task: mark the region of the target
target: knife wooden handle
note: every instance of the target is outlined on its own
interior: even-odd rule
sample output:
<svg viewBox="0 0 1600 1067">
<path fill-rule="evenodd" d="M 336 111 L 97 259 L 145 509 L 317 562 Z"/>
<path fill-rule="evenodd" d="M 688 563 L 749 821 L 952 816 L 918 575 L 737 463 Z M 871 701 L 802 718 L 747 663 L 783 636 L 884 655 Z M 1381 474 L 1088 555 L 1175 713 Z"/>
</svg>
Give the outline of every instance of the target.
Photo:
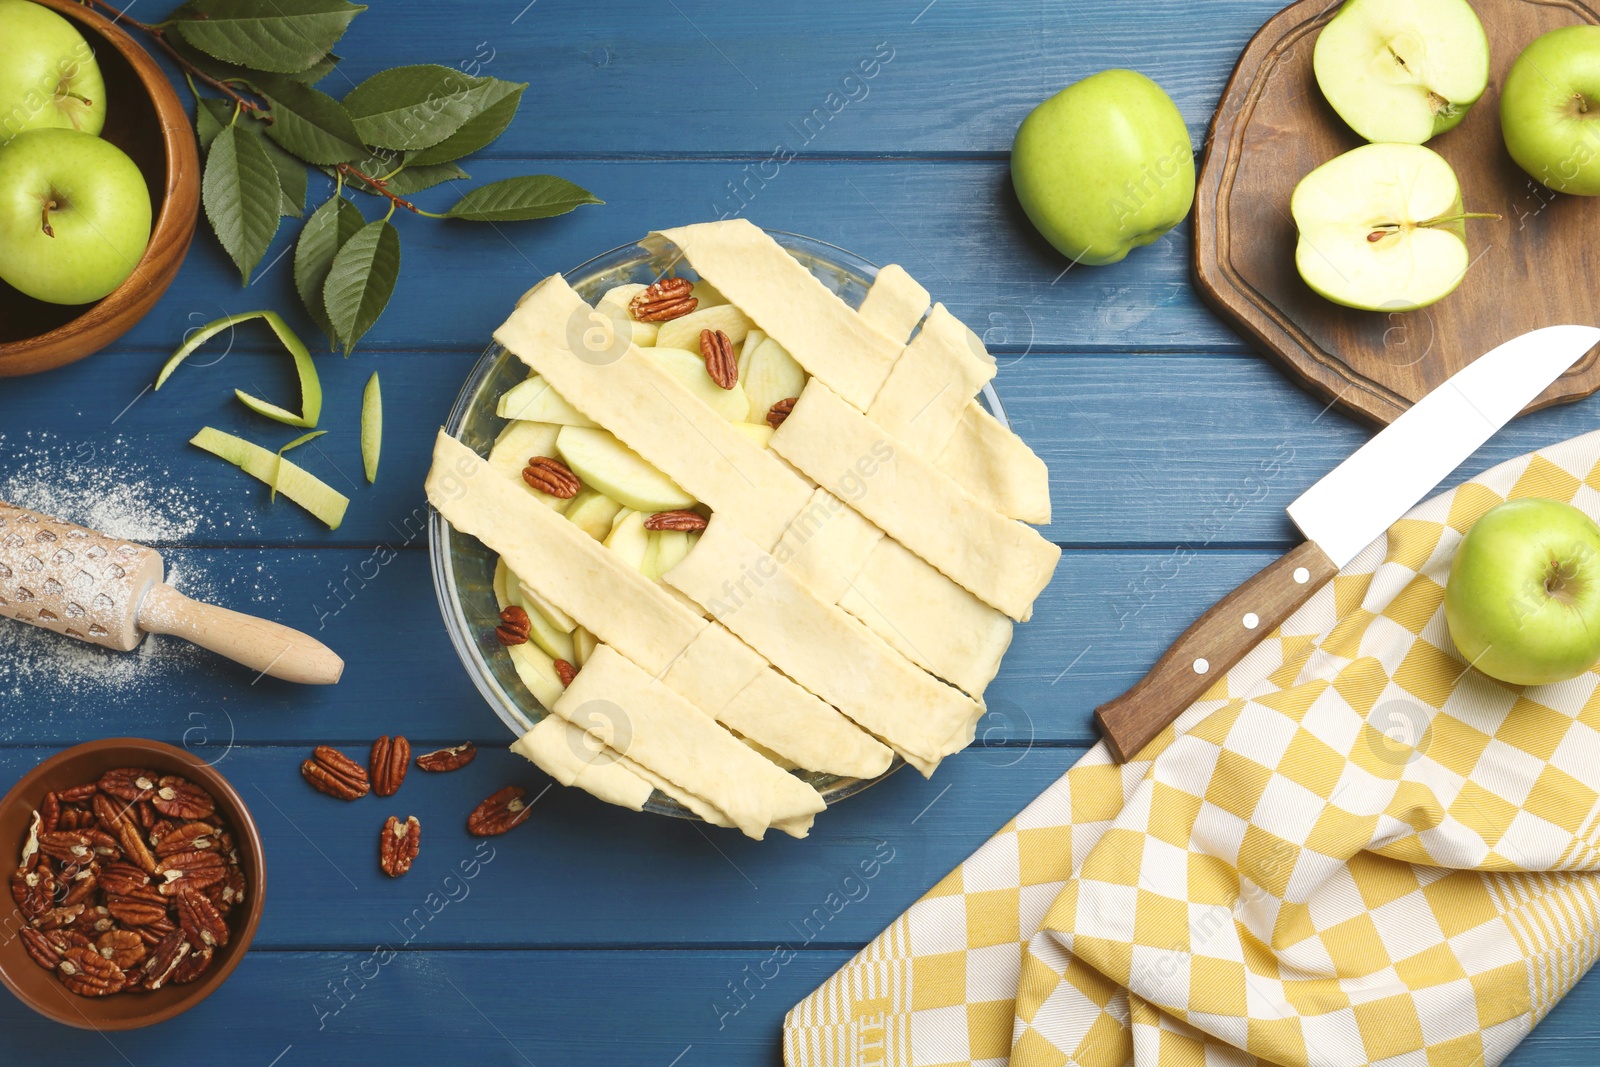
<svg viewBox="0 0 1600 1067">
<path fill-rule="evenodd" d="M 1307 542 L 1259 572 L 1211 608 L 1179 637 L 1144 678 L 1127 692 L 1096 709 L 1095 719 L 1116 761 L 1125 762 L 1143 748 L 1227 671 L 1337 574 L 1338 568 L 1315 543 Z"/>
<path fill-rule="evenodd" d="M 189 599 L 166 584 L 157 584 L 146 594 L 138 615 L 138 625 L 145 632 L 178 636 L 266 675 L 302 684 L 335 684 L 340 678 L 344 665 L 342 659 L 316 639 L 280 624 Z"/>
</svg>

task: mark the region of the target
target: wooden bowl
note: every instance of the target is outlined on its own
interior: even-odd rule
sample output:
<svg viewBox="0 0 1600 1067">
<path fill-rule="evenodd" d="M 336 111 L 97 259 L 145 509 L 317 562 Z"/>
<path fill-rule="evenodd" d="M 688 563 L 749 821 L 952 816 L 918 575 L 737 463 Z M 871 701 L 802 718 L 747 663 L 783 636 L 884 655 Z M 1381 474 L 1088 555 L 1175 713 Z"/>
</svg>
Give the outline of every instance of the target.
<svg viewBox="0 0 1600 1067">
<path fill-rule="evenodd" d="M 17 933 L 24 921 L 6 894 L 7 909 L 0 937 L 0 981 L 33 1010 L 50 1019 L 72 1027 L 102 1031 L 132 1030 L 166 1021 L 190 1009 L 220 987 L 244 957 L 262 917 L 265 885 L 265 860 L 258 829 L 240 796 L 214 768 L 187 751 L 147 739 L 115 738 L 75 746 L 44 761 L 15 785 L 0 803 L 0 856 L 7 880 L 27 834 L 33 814 L 48 793 L 96 781 L 107 771 L 121 767 L 136 767 L 183 776 L 208 791 L 232 831 L 247 885 L 246 901 L 229 914 L 230 944 L 217 950 L 213 962 L 197 981 L 183 985 L 170 985 L 153 992 L 126 992 L 98 998 L 81 997 L 68 991 L 53 972 L 46 971 L 31 959 Z"/>
<path fill-rule="evenodd" d="M 153 222 L 150 243 L 135 271 L 114 291 L 91 305 L 58 305 L 35 300 L 0 282 L 0 377 L 37 373 L 84 358 L 118 339 L 152 308 L 178 273 L 197 224 L 201 173 L 195 135 L 187 112 L 169 79 L 148 52 L 131 36 L 102 15 L 72 0 L 35 0 L 72 21 L 93 49 L 105 81 L 108 106 L 106 126 L 100 135 L 126 152 L 139 166 L 150 190 Z"/>
</svg>

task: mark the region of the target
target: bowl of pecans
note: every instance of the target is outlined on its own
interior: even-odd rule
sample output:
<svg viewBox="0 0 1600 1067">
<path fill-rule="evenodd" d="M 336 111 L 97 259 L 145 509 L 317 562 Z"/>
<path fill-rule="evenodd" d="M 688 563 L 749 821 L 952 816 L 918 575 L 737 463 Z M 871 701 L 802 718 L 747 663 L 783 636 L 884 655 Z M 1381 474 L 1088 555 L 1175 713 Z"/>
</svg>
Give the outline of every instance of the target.
<svg viewBox="0 0 1600 1067">
<path fill-rule="evenodd" d="M 86 743 L 49 758 L 20 780 L 0 802 L 0 854 L 11 867 L 7 877 L 11 903 L 0 932 L 0 981 L 33 1010 L 64 1025 L 101 1031 L 130 1030 L 169 1020 L 199 1003 L 227 979 L 249 946 L 261 919 L 265 881 L 264 856 L 258 831 L 240 796 L 214 768 L 182 749 L 150 740 L 119 738 Z"/>
</svg>

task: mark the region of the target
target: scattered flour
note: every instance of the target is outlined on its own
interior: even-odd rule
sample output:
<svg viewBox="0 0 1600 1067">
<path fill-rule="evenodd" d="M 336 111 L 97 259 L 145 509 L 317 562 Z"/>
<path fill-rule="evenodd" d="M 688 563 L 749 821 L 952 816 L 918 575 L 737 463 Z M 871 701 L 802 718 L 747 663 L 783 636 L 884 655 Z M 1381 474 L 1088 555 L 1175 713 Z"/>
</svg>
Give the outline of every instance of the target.
<svg viewBox="0 0 1600 1067">
<path fill-rule="evenodd" d="M 75 445 L 49 433 L 0 434 L 0 499 L 111 535 L 164 549 L 167 582 L 195 600 L 225 599 L 249 611 L 248 602 L 261 600 L 260 568 L 221 583 L 193 563 L 191 553 L 167 549 L 213 528 L 211 502 L 190 493 L 168 470 L 147 467 L 126 456 L 140 446 L 119 437 L 102 446 Z M 0 617 L 0 742 L 26 736 L 39 721 L 54 719 L 58 712 L 76 722 L 127 718 L 116 709 L 131 700 L 171 688 L 176 673 L 203 668 L 217 657 L 175 637 L 149 636 L 132 653 L 111 651 Z"/>
</svg>

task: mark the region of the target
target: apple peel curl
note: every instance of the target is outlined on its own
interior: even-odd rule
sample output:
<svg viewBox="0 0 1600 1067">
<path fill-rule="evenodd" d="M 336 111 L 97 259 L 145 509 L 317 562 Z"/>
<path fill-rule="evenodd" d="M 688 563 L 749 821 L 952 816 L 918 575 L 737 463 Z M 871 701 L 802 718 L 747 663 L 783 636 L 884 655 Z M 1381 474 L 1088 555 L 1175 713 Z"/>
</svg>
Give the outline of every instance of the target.
<svg viewBox="0 0 1600 1067">
<path fill-rule="evenodd" d="M 269 310 L 259 310 L 219 318 L 197 329 L 172 356 L 158 374 L 154 387 L 157 392 L 177 368 L 207 341 L 222 331 L 255 319 L 264 320 L 292 357 L 299 382 L 303 413 L 299 414 L 236 389 L 234 394 L 249 409 L 263 416 L 293 427 L 310 429 L 315 427 L 320 417 L 323 397 L 319 376 L 307 347 L 278 314 Z"/>
</svg>

